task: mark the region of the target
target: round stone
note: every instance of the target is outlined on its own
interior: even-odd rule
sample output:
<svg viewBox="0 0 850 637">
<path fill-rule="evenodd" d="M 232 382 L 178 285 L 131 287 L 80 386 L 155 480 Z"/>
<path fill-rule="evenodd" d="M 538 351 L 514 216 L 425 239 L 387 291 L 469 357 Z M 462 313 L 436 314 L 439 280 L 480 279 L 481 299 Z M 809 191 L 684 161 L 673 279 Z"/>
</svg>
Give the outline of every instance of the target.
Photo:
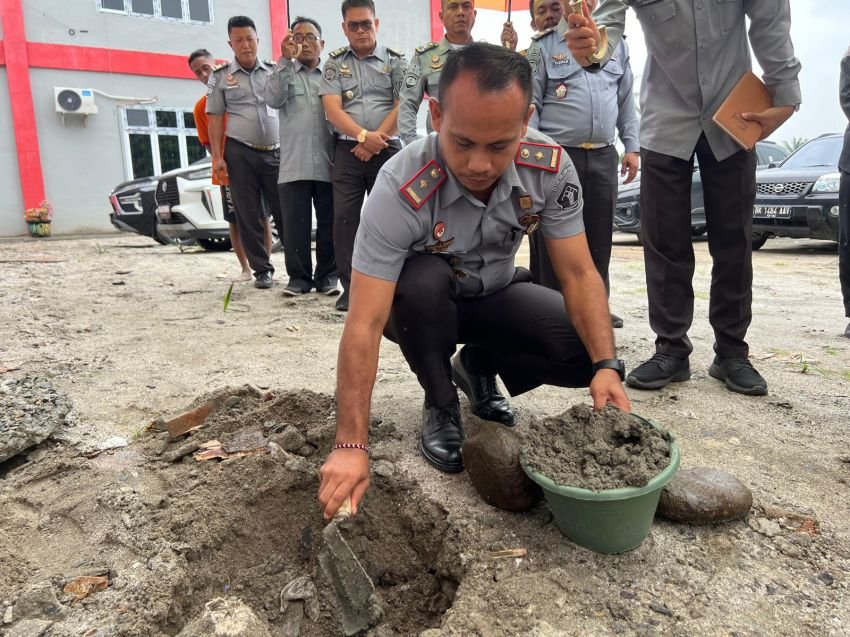
<svg viewBox="0 0 850 637">
<path fill-rule="evenodd" d="M 752 492 L 732 474 L 718 469 L 700 467 L 679 471 L 672 481 L 662 491 L 657 511 L 659 515 L 673 521 L 697 524 L 715 523 L 742 518 L 749 512 L 753 502 Z"/>
<path fill-rule="evenodd" d="M 473 485 L 486 503 L 501 509 L 518 512 L 529 510 L 541 500 L 542 492 L 539 486 L 529 479 L 521 467 L 519 460 L 519 452 L 524 441 L 518 433 L 499 424 L 482 421 L 476 433 L 465 441 L 463 448 L 464 463 L 468 475 Z"/>
</svg>

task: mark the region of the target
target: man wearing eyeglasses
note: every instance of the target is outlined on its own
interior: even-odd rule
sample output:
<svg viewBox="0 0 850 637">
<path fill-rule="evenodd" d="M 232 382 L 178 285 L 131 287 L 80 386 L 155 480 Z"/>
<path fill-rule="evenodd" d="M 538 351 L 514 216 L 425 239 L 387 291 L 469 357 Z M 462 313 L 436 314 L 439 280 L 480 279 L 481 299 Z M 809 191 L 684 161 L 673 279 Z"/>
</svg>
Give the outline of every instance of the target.
<svg viewBox="0 0 850 637">
<path fill-rule="evenodd" d="M 334 205 L 334 248 L 339 275 L 344 291 L 335 305 L 338 310 L 347 312 L 351 272 L 351 259 L 364 196 L 371 191 L 378 173 L 385 162 L 402 148 L 397 135 L 397 120 L 399 93 L 406 67 L 404 56 L 395 50 L 377 44 L 379 21 L 375 16 L 375 6 L 373 0 L 344 0 L 342 4 L 343 31 L 350 45 L 333 51 L 324 67 L 322 86 L 320 90 L 328 120 L 332 123 L 338 136 L 332 176 Z"/>
<path fill-rule="evenodd" d="M 254 286 L 264 290 L 272 287 L 274 270 L 266 244 L 262 212 L 263 198 L 271 210 L 276 226 L 280 229 L 282 224 L 277 185 L 280 152 L 277 111 L 267 106 L 264 93 L 265 87 L 274 65 L 258 58 L 257 53 L 259 41 L 254 20 L 245 16 L 233 16 L 228 21 L 229 44 L 235 56 L 231 62 L 215 70 L 209 80 L 207 92 L 207 109 L 214 175 L 219 181 L 229 180 L 236 208 L 240 235 L 247 258 L 255 277 Z"/>
<path fill-rule="evenodd" d="M 331 181 L 333 140 L 319 93 L 321 82 L 320 58 L 324 45 L 320 25 L 310 18 L 298 17 L 291 24 L 290 31 L 281 43 L 281 56 L 266 86 L 265 95 L 269 107 L 279 109 L 280 138 L 286 140 L 287 148 L 281 159 L 278 182 L 278 189 L 283 220 L 283 249 L 289 281 L 283 293 L 286 297 L 309 293 L 313 287 L 331 297 L 339 293 L 338 282 L 333 246 L 333 206 Z M 312 207 L 316 209 L 316 267 L 314 272 L 311 251 Z"/>
<path fill-rule="evenodd" d="M 473 0 L 443 0 L 442 7 L 439 17 L 445 28 L 444 38 L 439 42 L 431 42 L 416 48 L 406 73 L 400 95 L 398 122 L 400 135 L 407 145 L 419 137 L 417 133 L 417 115 L 425 93 L 438 98 L 437 92 L 440 74 L 449 53 L 472 42 L 471 32 L 477 15 Z M 426 124 L 428 132 L 432 130 L 429 112 Z"/>
</svg>

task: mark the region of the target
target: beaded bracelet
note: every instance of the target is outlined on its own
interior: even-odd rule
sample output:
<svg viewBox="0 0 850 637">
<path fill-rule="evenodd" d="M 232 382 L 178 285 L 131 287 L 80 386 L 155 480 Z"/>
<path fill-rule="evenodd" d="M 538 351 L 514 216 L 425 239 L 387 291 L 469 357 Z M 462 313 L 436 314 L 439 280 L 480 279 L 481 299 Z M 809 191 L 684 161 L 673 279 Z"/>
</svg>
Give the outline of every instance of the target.
<svg viewBox="0 0 850 637">
<path fill-rule="evenodd" d="M 357 443 L 335 443 L 333 447 L 334 450 L 341 449 L 359 449 L 364 451 L 368 454 L 370 454 L 370 446 Z"/>
</svg>

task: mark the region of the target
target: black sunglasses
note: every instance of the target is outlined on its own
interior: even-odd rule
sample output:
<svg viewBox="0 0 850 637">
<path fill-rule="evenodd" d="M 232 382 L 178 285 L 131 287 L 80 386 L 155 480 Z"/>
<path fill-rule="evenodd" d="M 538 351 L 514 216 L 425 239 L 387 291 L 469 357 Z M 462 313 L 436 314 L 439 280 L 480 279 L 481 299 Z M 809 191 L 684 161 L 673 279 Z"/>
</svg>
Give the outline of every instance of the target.
<svg viewBox="0 0 850 637">
<path fill-rule="evenodd" d="M 347 27 L 350 32 L 356 32 L 361 30 L 366 31 L 370 31 L 373 26 L 373 22 L 370 20 L 363 20 L 365 21 L 357 22 L 353 21 L 347 23 Z"/>
<path fill-rule="evenodd" d="M 315 43 L 318 39 L 318 37 L 311 33 L 306 34 L 294 34 L 293 38 L 294 42 L 298 44 L 302 44 L 306 41 L 311 43 Z"/>
</svg>

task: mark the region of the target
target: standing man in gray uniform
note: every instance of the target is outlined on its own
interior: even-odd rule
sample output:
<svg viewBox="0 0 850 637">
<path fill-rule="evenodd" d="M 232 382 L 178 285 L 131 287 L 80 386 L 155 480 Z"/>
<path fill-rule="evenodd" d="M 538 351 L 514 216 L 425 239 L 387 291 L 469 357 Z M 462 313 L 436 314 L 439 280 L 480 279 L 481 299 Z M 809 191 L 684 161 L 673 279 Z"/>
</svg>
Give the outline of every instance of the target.
<svg viewBox="0 0 850 637">
<path fill-rule="evenodd" d="M 569 27 L 563 17 L 555 27 L 534 36 L 527 57 L 534 73 L 533 103 L 536 109 L 530 124 L 559 143 L 567 152 L 576 168 L 583 189 L 585 204 L 583 214 L 585 231 L 593 260 L 609 291 L 609 266 L 612 247 L 612 232 L 618 185 L 616 177 L 619 154 L 614 144 L 618 131 L 625 150 L 620 173 L 627 176 L 626 184 L 636 177 L 639 164 L 639 122 L 633 99 L 633 78 L 626 41 L 621 39 L 612 58 L 600 73 L 588 74 L 573 58 L 563 37 Z M 535 282 L 557 290 L 559 285 L 543 241 L 531 236 L 531 269 Z M 623 327 L 623 322 L 620 317 L 611 315 L 613 327 Z M 588 9 L 592 12 L 596 0 L 587 0 Z"/>
<path fill-rule="evenodd" d="M 332 123 L 338 136 L 334 157 L 333 175 L 334 221 L 333 226 L 336 261 L 343 292 L 336 304 L 338 310 L 347 312 L 351 274 L 351 258 L 364 197 L 372 189 L 379 170 L 387 160 L 402 148 L 397 133 L 398 100 L 406 65 L 403 55 L 395 50 L 377 44 L 378 25 L 373 0 L 344 0 L 342 4 L 343 31 L 350 45 L 333 51 L 324 67 L 322 86 L 320 90 L 328 120 Z"/>
<path fill-rule="evenodd" d="M 775 106 L 759 113 L 742 113 L 742 118 L 760 123 L 765 139 L 791 116 L 801 101 L 799 70 L 789 33 L 791 21 L 789 0 L 603 0 L 596 13 L 598 22 L 607 26 L 608 50 L 597 51 L 601 43 L 598 30 L 585 6 L 584 16 L 570 14 L 567 41 L 576 61 L 595 73 L 612 61 L 622 36 L 626 11 L 631 5 L 641 22 L 648 52 L 641 93 L 641 232 L 644 250 L 650 325 L 656 335 L 656 353 L 628 375 L 627 384 L 642 389 L 655 389 L 690 378 L 689 356 L 693 348 L 687 334 L 693 319 L 694 294 L 692 282 L 695 266 L 690 223 L 690 202 L 694 155 L 698 160 L 704 193 L 709 247 L 713 262 L 708 318 L 715 333 L 715 358 L 708 371 L 733 391 L 750 395 L 766 395 L 767 383 L 749 361 L 749 349 L 745 338 L 752 316 L 752 213 L 755 197 L 755 152 L 742 150 L 711 118 L 743 74 L 751 69 L 749 45 L 764 70 L 764 79 Z"/>
<path fill-rule="evenodd" d="M 846 317 L 850 317 L 850 122 L 845 131 L 843 148 L 839 160 L 840 183 L 839 192 L 839 276 L 843 299 L 844 308 Z M 840 72 L 839 93 L 840 105 L 846 117 L 850 121 L 850 47 L 841 60 Z M 850 338 L 850 322 L 844 330 L 844 337 Z"/>
<path fill-rule="evenodd" d="M 534 0 L 528 4 L 531 16 L 531 26 L 538 34 L 557 26 L 565 14 L 564 0 Z M 512 50 L 517 50 L 518 36 L 511 22 L 505 22 L 501 36 L 501 41 Z M 527 49 L 519 51 L 523 55 L 527 55 Z"/>
<path fill-rule="evenodd" d="M 277 111 L 265 103 L 265 87 L 274 65 L 258 59 L 257 54 L 259 40 L 253 20 L 245 16 L 233 16 L 228 21 L 229 44 L 236 55 L 231 62 L 216 69 L 210 79 L 207 91 L 207 108 L 214 175 L 220 180 L 229 180 L 237 212 L 237 223 L 248 262 L 255 275 L 255 287 L 265 289 L 271 288 L 274 270 L 264 238 L 264 225 L 262 219 L 262 201 L 263 195 L 280 234 L 282 226 L 280 207 L 276 184 L 279 164 L 279 145 Z M 228 116 L 225 130 L 224 115 Z"/>
<path fill-rule="evenodd" d="M 354 253 L 351 306 L 340 344 L 337 385 L 337 443 L 320 471 L 319 501 L 330 517 L 349 494 L 355 510 L 369 484 L 368 435 L 369 412 L 382 333 L 396 341 L 426 393 L 419 449 L 430 464 L 449 473 L 463 470 L 463 432 L 453 378 L 468 397 L 475 412 L 482 392 L 495 391 L 494 374 L 499 374 L 512 394 L 519 394 L 543 384 L 589 388 L 596 409 L 610 402 L 627 411 L 631 408 L 622 385 L 622 361 L 617 361 L 604 286 L 592 262 L 583 231 L 581 187 L 569 158 L 552 140 L 526 127 L 531 113 L 531 72 L 528 62 L 515 52 L 491 44 L 474 43 L 449 55 L 439 85 L 440 102 L 431 97 L 430 107 L 435 133 L 415 142 L 385 166 L 365 207 Z M 525 233 L 543 232 L 563 288 L 562 294 L 530 282 L 527 270 L 515 268 L 514 259 Z M 451 360 L 458 343 L 467 345 Z"/>
<path fill-rule="evenodd" d="M 282 236 L 286 268 L 289 279 L 283 295 L 294 296 L 309 292 L 314 287 L 321 293 L 331 296 L 339 293 L 333 246 L 333 204 L 331 180 L 333 140 L 319 93 L 322 77 L 320 58 L 324 45 L 320 25 L 310 18 L 297 17 L 291 24 L 290 31 L 281 43 L 281 56 L 266 86 L 265 95 L 269 107 L 279 109 L 280 138 L 286 140 L 286 150 L 280 161 L 278 188 L 283 220 Z M 316 209 L 316 269 L 313 273 L 311 246 L 312 207 Z"/>
<path fill-rule="evenodd" d="M 444 38 L 439 42 L 432 42 L 416 48 L 404 78 L 404 83 L 401 90 L 398 117 L 399 132 L 403 141 L 408 144 L 418 138 L 417 129 L 417 115 L 425 93 L 436 98 L 440 74 L 450 52 L 473 42 L 471 33 L 477 13 L 473 0 L 443 0 L 439 17 L 445 28 Z M 428 132 L 433 131 L 429 113 L 426 125 Z"/>
</svg>

